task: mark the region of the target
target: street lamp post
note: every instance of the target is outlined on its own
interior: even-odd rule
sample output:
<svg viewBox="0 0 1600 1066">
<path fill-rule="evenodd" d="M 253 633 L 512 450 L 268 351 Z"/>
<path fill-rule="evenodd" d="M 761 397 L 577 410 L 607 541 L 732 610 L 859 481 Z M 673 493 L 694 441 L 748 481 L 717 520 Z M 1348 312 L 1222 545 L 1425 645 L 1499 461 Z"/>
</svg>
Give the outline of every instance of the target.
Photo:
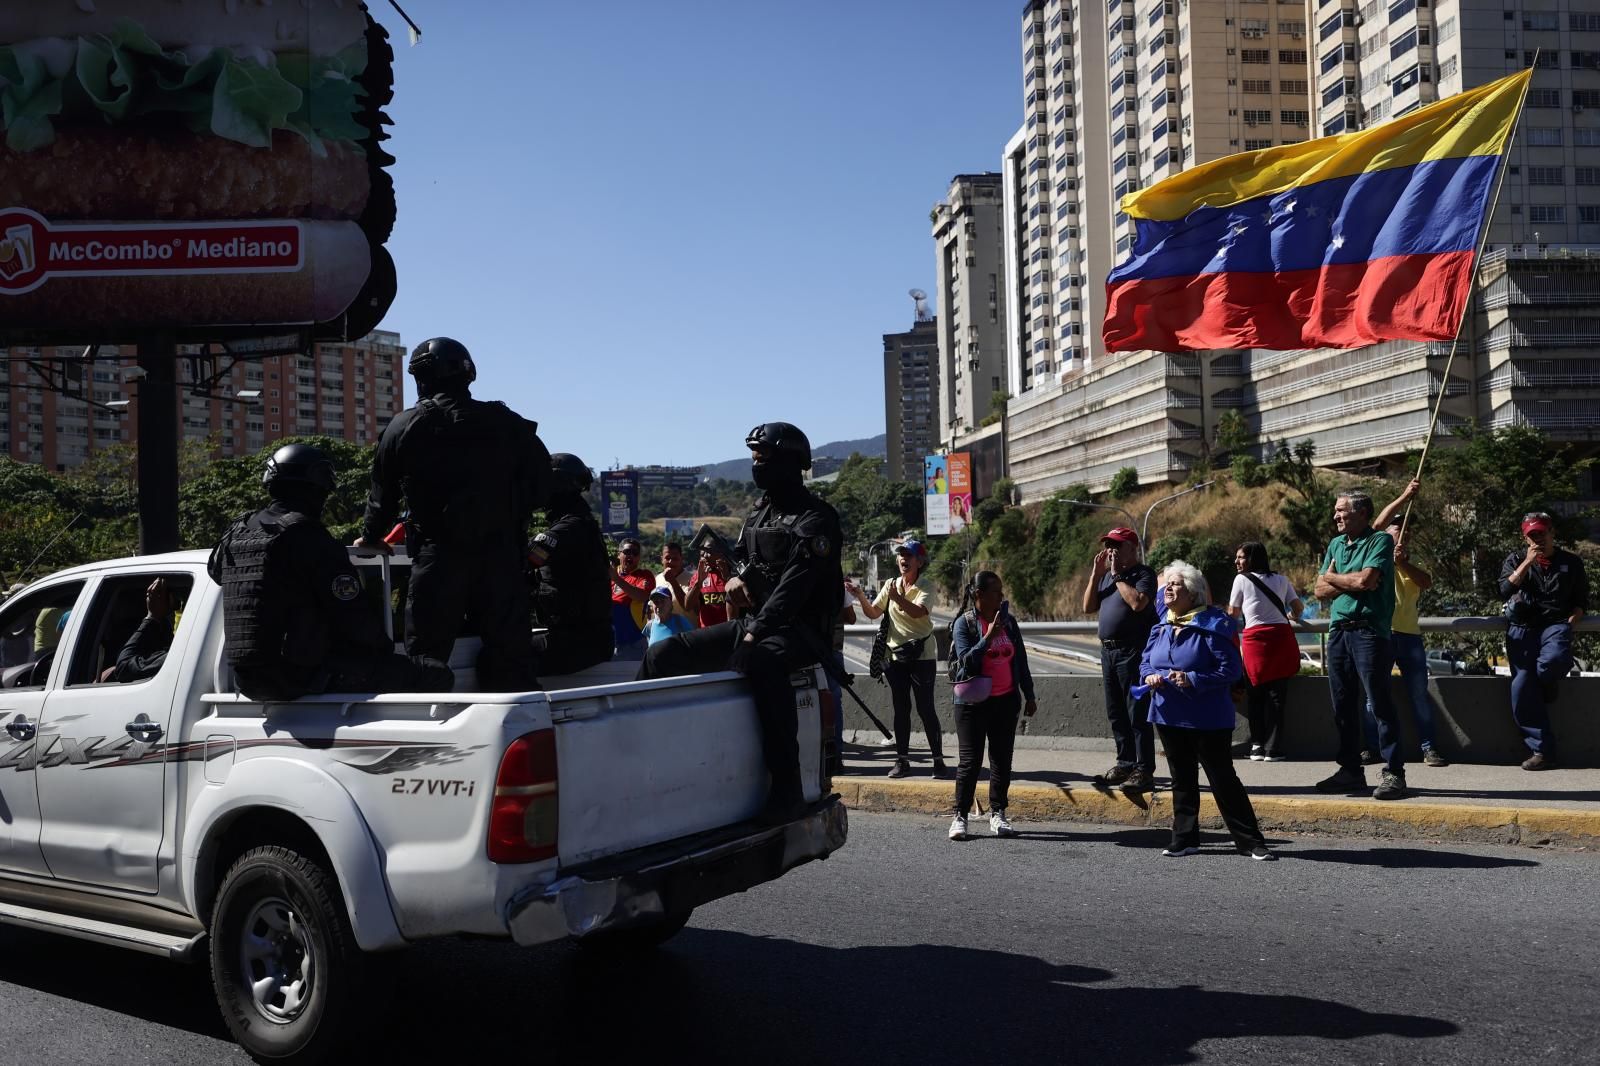
<svg viewBox="0 0 1600 1066">
<path fill-rule="evenodd" d="M 1147 509 L 1140 533 L 1142 544 L 1147 541 L 1148 533 L 1148 527 L 1151 513 L 1160 505 L 1171 501 L 1188 494 L 1202 490 L 1215 483 L 1215 479 L 1190 487 L 1157 500 Z"/>
</svg>

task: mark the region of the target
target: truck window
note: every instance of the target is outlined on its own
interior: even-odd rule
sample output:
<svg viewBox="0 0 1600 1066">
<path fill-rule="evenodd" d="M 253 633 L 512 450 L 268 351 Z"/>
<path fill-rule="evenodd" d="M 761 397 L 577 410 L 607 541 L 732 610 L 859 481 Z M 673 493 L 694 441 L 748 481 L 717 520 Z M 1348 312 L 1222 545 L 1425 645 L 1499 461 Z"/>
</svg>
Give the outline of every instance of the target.
<svg viewBox="0 0 1600 1066">
<path fill-rule="evenodd" d="M 42 688 L 47 680 L 51 664 L 84 584 L 80 581 L 73 581 L 26 593 L 7 602 L 0 610 L 0 688 Z"/>
<path fill-rule="evenodd" d="M 186 573 L 149 573 L 105 579 L 97 588 L 80 629 L 66 682 L 68 686 L 137 682 L 152 679 L 164 667 L 167 652 L 193 586 L 193 577 Z"/>
</svg>

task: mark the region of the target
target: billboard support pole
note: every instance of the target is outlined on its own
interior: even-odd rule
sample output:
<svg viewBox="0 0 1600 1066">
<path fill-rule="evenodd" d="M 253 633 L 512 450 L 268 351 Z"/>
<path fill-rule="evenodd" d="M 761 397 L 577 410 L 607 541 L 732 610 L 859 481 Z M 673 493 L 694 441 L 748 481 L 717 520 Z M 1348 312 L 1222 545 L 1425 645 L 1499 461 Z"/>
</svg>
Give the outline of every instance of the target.
<svg viewBox="0 0 1600 1066">
<path fill-rule="evenodd" d="M 138 367 L 145 372 L 138 383 L 137 442 L 137 468 L 140 554 L 158 554 L 179 549 L 178 512 L 178 393 L 176 375 L 176 345 L 171 331 L 142 334 L 137 341 Z"/>
</svg>

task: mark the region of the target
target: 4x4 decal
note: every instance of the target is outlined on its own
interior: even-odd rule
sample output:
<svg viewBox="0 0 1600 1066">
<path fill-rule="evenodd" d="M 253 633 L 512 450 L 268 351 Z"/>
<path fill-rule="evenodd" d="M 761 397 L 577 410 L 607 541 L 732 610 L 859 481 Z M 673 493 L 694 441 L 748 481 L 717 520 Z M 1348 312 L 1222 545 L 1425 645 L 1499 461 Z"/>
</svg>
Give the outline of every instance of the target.
<svg viewBox="0 0 1600 1066">
<path fill-rule="evenodd" d="M 204 761 L 226 753 L 264 747 L 283 747 L 309 750 L 388 752 L 374 761 L 339 760 L 354 768 L 376 776 L 424 766 L 440 766 L 462 761 L 486 745 L 464 747 L 440 743 L 411 743 L 388 740 L 267 738 L 206 740 L 171 744 L 142 742 L 127 736 L 78 738 L 51 735 L 16 743 L 0 757 L 0 770 L 11 769 L 19 772 L 70 764 L 102 769 L 175 761 Z"/>
</svg>

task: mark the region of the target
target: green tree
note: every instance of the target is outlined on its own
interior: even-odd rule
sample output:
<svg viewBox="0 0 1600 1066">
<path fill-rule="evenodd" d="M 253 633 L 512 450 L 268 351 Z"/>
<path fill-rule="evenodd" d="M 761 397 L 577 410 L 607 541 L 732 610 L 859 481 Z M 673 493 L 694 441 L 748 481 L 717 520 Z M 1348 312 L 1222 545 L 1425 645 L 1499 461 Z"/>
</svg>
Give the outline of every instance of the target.
<svg viewBox="0 0 1600 1066">
<path fill-rule="evenodd" d="M 1408 526 L 1408 540 L 1431 561 L 1442 589 L 1459 596 L 1473 594 L 1498 603 L 1498 571 L 1506 553 L 1519 547 L 1521 518 L 1530 511 L 1561 511 L 1560 505 L 1578 499 L 1580 479 L 1594 464 L 1593 459 L 1573 459 L 1566 445 L 1554 443 L 1532 427 L 1513 426 L 1490 430 L 1471 424 L 1456 429 L 1450 441 L 1441 441 L 1430 451 L 1421 491 Z M 1583 538 L 1587 514 L 1556 515 L 1557 536 L 1569 543 Z"/>
<path fill-rule="evenodd" d="M 1214 453 L 1215 461 L 1220 463 L 1225 459 L 1251 446 L 1254 442 L 1254 434 L 1249 428 L 1243 415 L 1235 409 L 1223 412 L 1217 419 L 1214 435 Z"/>
<path fill-rule="evenodd" d="M 1181 559 L 1200 569 L 1210 585 L 1213 600 L 1225 602 L 1232 585 L 1233 567 L 1232 563 L 1233 551 L 1231 546 L 1224 544 L 1215 537 L 1185 533 L 1177 533 L 1159 538 L 1150 548 L 1145 562 L 1158 572 L 1173 561 Z"/>
<path fill-rule="evenodd" d="M 322 436 L 287 437 L 250 456 L 218 459 L 181 488 L 179 506 L 179 526 L 182 543 L 189 548 L 207 547 L 214 543 L 234 520 L 266 505 L 268 499 L 261 480 L 266 459 L 279 447 L 291 443 L 305 443 L 320 448 L 334 464 L 337 485 L 322 513 L 324 522 L 336 538 L 347 543 L 358 535 L 369 489 L 374 446 L 360 446 L 338 438 Z"/>
<path fill-rule="evenodd" d="M 1319 563 L 1333 534 L 1332 515 L 1335 496 L 1331 478 L 1314 467 L 1315 445 L 1309 440 L 1300 441 L 1291 448 L 1281 439 L 1267 468 L 1268 478 L 1288 487 L 1293 494 L 1280 504 L 1280 514 L 1287 524 L 1283 545 L 1292 561 L 1313 565 Z"/>
<path fill-rule="evenodd" d="M 1255 457 L 1246 452 L 1238 452 L 1231 457 L 1230 469 L 1235 483 L 1246 488 L 1253 488 L 1265 485 L 1268 481 L 1267 471 Z"/>
<path fill-rule="evenodd" d="M 881 472 L 881 461 L 856 453 L 847 458 L 833 482 L 820 485 L 817 492 L 838 510 L 845 539 L 846 556 L 857 555 L 874 543 L 888 539 L 905 530 L 919 528 L 923 522 L 923 496 L 920 485 L 886 479 Z"/>
<path fill-rule="evenodd" d="M 1137 468 L 1129 466 L 1118 469 L 1112 478 L 1107 493 L 1108 497 L 1113 500 L 1122 500 L 1128 498 L 1139 488 L 1139 477 Z"/>
</svg>

